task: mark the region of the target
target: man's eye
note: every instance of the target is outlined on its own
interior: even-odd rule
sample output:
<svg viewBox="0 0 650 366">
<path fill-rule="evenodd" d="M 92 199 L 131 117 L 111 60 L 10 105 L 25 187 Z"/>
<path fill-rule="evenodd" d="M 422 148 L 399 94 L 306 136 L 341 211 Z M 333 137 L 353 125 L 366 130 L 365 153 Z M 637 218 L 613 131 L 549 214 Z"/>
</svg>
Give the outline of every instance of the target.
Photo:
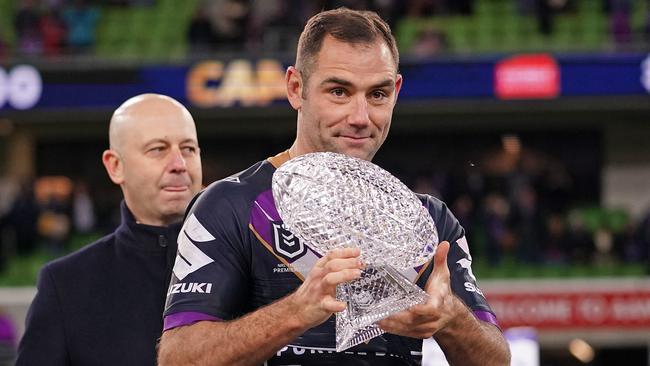
<svg viewBox="0 0 650 366">
<path fill-rule="evenodd" d="M 387 97 L 387 93 L 381 90 L 377 90 L 372 93 L 372 97 L 375 99 L 380 100 Z"/>
<path fill-rule="evenodd" d="M 182 150 L 188 153 L 195 153 L 197 149 L 195 148 L 197 147 L 190 146 L 186 146 L 188 147 L 183 147 Z"/>
<path fill-rule="evenodd" d="M 331 94 L 338 97 L 341 97 L 345 95 L 345 91 L 341 88 L 335 88 L 330 91 Z"/>
</svg>

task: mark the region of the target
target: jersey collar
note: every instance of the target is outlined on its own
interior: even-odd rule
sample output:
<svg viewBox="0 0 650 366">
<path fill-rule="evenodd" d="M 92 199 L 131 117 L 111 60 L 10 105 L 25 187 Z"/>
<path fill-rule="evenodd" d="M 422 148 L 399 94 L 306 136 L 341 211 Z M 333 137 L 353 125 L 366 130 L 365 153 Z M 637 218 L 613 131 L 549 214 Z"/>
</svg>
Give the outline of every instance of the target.
<svg viewBox="0 0 650 366">
<path fill-rule="evenodd" d="M 291 157 L 289 153 L 289 149 L 284 151 L 272 157 L 267 158 L 267 159 L 276 169 L 286 162 L 291 159 Z"/>
</svg>

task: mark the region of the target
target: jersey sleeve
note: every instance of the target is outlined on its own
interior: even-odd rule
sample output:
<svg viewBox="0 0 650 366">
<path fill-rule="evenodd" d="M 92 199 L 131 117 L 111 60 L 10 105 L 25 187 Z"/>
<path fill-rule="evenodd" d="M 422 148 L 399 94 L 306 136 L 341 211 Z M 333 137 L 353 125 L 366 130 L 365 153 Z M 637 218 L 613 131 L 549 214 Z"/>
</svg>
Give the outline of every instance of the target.
<svg viewBox="0 0 650 366">
<path fill-rule="evenodd" d="M 440 242 L 447 241 L 451 244 L 448 256 L 448 265 L 450 272 L 450 283 L 452 291 L 469 307 L 478 319 L 494 324 L 498 326 L 497 320 L 484 295 L 478 286 L 476 278 L 472 270 L 472 258 L 464 229 L 449 209 L 444 202 L 430 196 L 422 196 L 429 212 L 432 217 L 437 228 Z M 419 286 L 424 286 L 432 269 L 430 265 L 425 274 L 418 281 Z"/>
<path fill-rule="evenodd" d="M 246 227 L 239 214 L 242 209 L 231 198 L 242 196 L 232 191 L 232 185 L 227 182 L 218 182 L 206 189 L 194 202 L 188 210 L 184 223 L 178 238 L 178 250 L 168 291 L 164 315 L 165 319 L 165 330 L 203 320 L 230 320 L 247 312 L 250 269 L 250 250 L 245 247 L 244 233 L 241 229 Z"/>
</svg>

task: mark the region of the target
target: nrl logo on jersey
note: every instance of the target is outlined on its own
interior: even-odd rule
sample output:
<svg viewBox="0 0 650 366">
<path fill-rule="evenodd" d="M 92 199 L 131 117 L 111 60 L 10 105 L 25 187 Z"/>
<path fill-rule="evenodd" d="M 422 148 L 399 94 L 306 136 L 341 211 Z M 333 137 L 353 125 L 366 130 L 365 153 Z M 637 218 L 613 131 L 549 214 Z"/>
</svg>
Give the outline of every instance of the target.
<svg viewBox="0 0 650 366">
<path fill-rule="evenodd" d="M 274 237 L 274 248 L 277 253 L 288 259 L 293 260 L 303 255 L 306 251 L 302 242 L 292 233 L 288 230 L 286 228 L 282 222 L 275 221 L 272 222 Z"/>
</svg>

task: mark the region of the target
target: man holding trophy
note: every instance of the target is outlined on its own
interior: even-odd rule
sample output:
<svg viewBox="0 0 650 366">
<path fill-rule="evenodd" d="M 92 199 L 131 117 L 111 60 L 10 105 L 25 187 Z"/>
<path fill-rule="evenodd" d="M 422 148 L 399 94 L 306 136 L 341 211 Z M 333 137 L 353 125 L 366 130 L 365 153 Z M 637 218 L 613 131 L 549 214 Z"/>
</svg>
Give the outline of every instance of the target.
<svg viewBox="0 0 650 366">
<path fill-rule="evenodd" d="M 295 67 L 288 68 L 286 78 L 289 103 L 298 112 L 296 140 L 290 149 L 208 187 L 192 204 L 179 237 L 179 247 L 166 305 L 164 331 L 159 348 L 159 365 L 421 365 L 423 339 L 434 337 L 452 365 L 509 365 L 510 354 L 495 317 L 471 273 L 471 259 L 463 228 L 440 200 L 428 196 L 414 195 L 387 173 L 370 163 L 387 136 L 403 78 L 398 73 L 398 50 L 388 25 L 374 13 L 341 8 L 317 14 L 309 20 L 299 40 Z"/>
</svg>

